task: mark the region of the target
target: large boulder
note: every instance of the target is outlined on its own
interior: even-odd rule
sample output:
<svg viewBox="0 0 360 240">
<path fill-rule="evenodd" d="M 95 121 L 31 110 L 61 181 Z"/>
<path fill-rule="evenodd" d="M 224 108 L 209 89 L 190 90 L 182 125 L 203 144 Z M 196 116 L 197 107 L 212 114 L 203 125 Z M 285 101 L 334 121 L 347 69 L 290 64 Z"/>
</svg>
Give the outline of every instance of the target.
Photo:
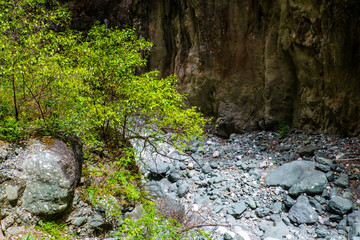
<svg viewBox="0 0 360 240">
<path fill-rule="evenodd" d="M 277 168 L 268 175 L 265 180 L 265 183 L 270 186 L 280 186 L 287 189 L 291 188 L 294 185 L 299 183 L 307 176 L 309 171 L 313 172 L 315 168 L 315 164 L 314 162 L 306 161 L 295 161 L 293 162 L 287 163 Z"/>
<path fill-rule="evenodd" d="M 63 211 L 68 208 L 73 196 L 76 187 L 81 176 L 81 168 L 82 156 L 74 153 L 72 149 L 68 147 L 66 143 L 57 139 L 49 137 L 44 137 L 41 139 L 33 139 L 29 140 L 27 149 L 21 153 L 18 157 L 19 162 L 23 162 L 21 166 L 23 173 L 22 177 L 25 181 L 25 189 L 22 196 L 22 207 L 36 215 L 52 215 Z"/>
</svg>

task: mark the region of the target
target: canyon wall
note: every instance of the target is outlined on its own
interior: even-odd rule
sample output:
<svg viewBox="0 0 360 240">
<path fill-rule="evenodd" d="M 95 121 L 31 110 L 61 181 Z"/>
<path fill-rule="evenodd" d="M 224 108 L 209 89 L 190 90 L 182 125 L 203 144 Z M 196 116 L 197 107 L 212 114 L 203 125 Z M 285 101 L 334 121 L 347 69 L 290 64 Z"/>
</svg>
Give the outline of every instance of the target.
<svg viewBox="0 0 360 240">
<path fill-rule="evenodd" d="M 180 91 L 188 94 L 190 104 L 199 106 L 202 111 L 216 120 L 218 134 L 225 136 L 233 132 L 240 132 L 274 127 L 281 121 L 285 121 L 290 125 L 310 132 L 329 131 L 353 135 L 360 135 L 360 3 L 356 0 L 170 0 L 81 0 L 69 4 L 74 14 L 73 26 L 80 30 L 86 30 L 96 21 L 105 22 L 110 26 L 135 26 L 139 33 L 154 43 L 149 63 L 151 69 L 157 68 L 163 76 L 175 73 L 179 76 Z"/>
</svg>

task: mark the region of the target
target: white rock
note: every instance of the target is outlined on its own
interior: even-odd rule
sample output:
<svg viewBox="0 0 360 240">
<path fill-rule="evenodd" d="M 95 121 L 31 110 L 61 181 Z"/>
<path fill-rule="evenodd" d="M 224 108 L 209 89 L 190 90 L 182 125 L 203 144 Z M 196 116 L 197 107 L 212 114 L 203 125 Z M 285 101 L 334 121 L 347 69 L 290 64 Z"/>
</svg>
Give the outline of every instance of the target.
<svg viewBox="0 0 360 240">
<path fill-rule="evenodd" d="M 214 158 L 218 158 L 220 156 L 220 152 L 216 150 L 215 152 L 214 150 L 213 157 Z"/>
</svg>

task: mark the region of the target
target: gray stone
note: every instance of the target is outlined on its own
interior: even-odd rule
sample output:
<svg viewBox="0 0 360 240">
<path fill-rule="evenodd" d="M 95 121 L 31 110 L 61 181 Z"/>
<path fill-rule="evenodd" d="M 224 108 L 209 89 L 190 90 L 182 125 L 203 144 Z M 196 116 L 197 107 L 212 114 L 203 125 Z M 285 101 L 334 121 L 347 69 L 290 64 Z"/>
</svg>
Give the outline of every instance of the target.
<svg viewBox="0 0 360 240">
<path fill-rule="evenodd" d="M 246 201 L 242 201 L 242 202 L 231 205 L 228 209 L 227 212 L 229 214 L 236 218 L 239 218 L 242 213 L 247 209 L 245 202 Z"/>
<path fill-rule="evenodd" d="M 323 213 L 323 210 L 321 205 L 318 201 L 314 199 L 310 199 L 309 201 L 310 205 L 314 207 L 317 213 L 320 215 Z"/>
<path fill-rule="evenodd" d="M 86 219 L 86 217 L 79 217 L 75 219 L 73 223 L 74 225 L 79 226 L 80 226 L 85 223 Z"/>
<path fill-rule="evenodd" d="M 291 208 L 295 203 L 295 200 L 290 197 L 289 195 L 285 195 L 284 198 L 284 204 L 287 208 Z"/>
<path fill-rule="evenodd" d="M 218 164 L 216 161 L 212 161 L 211 163 L 210 161 L 210 166 L 214 169 L 218 168 L 219 165 Z"/>
<path fill-rule="evenodd" d="M 315 229 L 315 233 L 317 234 L 317 237 L 322 238 L 323 238 L 327 237 L 329 233 L 328 229 L 327 229 L 324 227 L 319 227 Z"/>
<path fill-rule="evenodd" d="M 102 216 L 98 214 L 96 214 L 89 217 L 89 227 L 92 228 L 98 228 L 104 225 L 105 224 L 104 220 Z"/>
<path fill-rule="evenodd" d="M 262 218 L 269 215 L 270 213 L 270 209 L 265 207 L 260 207 L 256 209 L 255 212 L 256 216 L 260 218 Z"/>
<path fill-rule="evenodd" d="M 349 225 L 351 225 L 355 223 L 360 223 L 360 211 L 354 211 L 354 212 L 349 214 L 347 218 L 348 220 Z"/>
<path fill-rule="evenodd" d="M 321 157 L 316 157 L 315 160 L 319 163 L 321 164 L 330 166 L 332 170 L 333 169 L 334 170 L 336 168 L 337 164 L 336 160 L 332 160 L 327 158 Z"/>
<path fill-rule="evenodd" d="M 180 174 L 179 174 L 175 172 L 174 172 L 170 174 L 169 175 L 168 177 L 169 181 L 174 182 L 176 182 L 181 179 L 181 178 Z"/>
<path fill-rule="evenodd" d="M 348 212 L 352 209 L 352 202 L 349 200 L 338 196 L 334 196 L 329 202 L 327 206 L 327 208 L 328 210 L 339 214 L 342 215 Z"/>
<path fill-rule="evenodd" d="M 323 172 L 328 172 L 332 169 L 331 168 L 330 166 L 318 163 L 316 163 L 315 168 L 322 171 Z"/>
<path fill-rule="evenodd" d="M 345 188 L 349 186 L 349 178 L 347 174 L 341 174 L 339 178 L 335 181 L 335 184 L 338 186 L 343 187 Z"/>
<path fill-rule="evenodd" d="M 263 236 L 263 239 L 285 239 L 286 237 L 289 233 L 289 228 L 283 223 L 282 223 L 277 224 L 277 225 L 266 230 Z"/>
<path fill-rule="evenodd" d="M 255 201 L 254 201 L 252 197 L 250 197 L 246 199 L 245 202 L 251 209 L 256 209 L 257 206 Z"/>
<path fill-rule="evenodd" d="M 288 218 L 294 223 L 301 224 L 305 223 L 308 224 L 312 224 L 318 221 L 318 215 L 315 210 L 311 207 L 308 200 L 305 196 L 302 195 L 298 197 L 298 198 L 295 205 L 289 210 Z"/>
<path fill-rule="evenodd" d="M 184 183 L 185 184 L 180 185 L 178 188 L 177 194 L 179 197 L 183 197 L 188 193 L 190 188 L 188 184 Z"/>
<path fill-rule="evenodd" d="M 81 163 L 79 159 L 76 159 L 76 154 L 63 142 L 52 138 L 44 137 L 41 141 L 33 139 L 29 141 L 32 143 L 22 157 L 24 158 L 23 167 L 26 174 L 26 187 L 22 197 L 22 206 L 27 210 L 36 215 L 50 215 L 61 212 L 68 208 L 73 196 L 74 191 L 80 179 L 81 171 Z"/>
<path fill-rule="evenodd" d="M 302 193 L 307 193 L 312 195 L 322 193 L 324 189 L 325 189 L 328 182 L 326 177 L 324 173 L 319 171 L 313 170 L 315 171 L 309 171 L 303 174 L 302 176 L 302 180 L 298 183 L 294 184 L 289 190 L 289 194 L 292 195 L 298 195 Z"/>
<path fill-rule="evenodd" d="M 5 192 L 7 196 L 7 198 L 9 202 L 13 202 L 17 200 L 18 198 L 18 187 L 10 185 L 8 185 L 7 187 L 6 185 Z"/>
<path fill-rule="evenodd" d="M 348 240 L 355 240 L 358 236 L 360 239 L 360 223 L 355 223 L 351 225 L 348 233 Z"/>
<path fill-rule="evenodd" d="M 307 172 L 312 171 L 313 171 L 315 167 L 315 163 L 314 162 L 306 161 L 296 161 L 288 163 L 287 163 L 279 167 L 270 173 L 265 179 L 265 183 L 270 186 L 280 186 L 284 188 L 289 188 L 296 184 L 300 182 L 304 179 L 304 177 L 308 176 Z"/>
<path fill-rule="evenodd" d="M 155 180 L 158 180 L 164 178 L 169 170 L 170 170 L 170 168 L 169 164 L 165 163 L 156 163 L 156 162 L 149 165 L 148 169 L 150 172 L 150 173 L 149 177 Z"/>
<path fill-rule="evenodd" d="M 212 166 L 211 168 L 210 164 L 207 164 L 203 166 L 202 169 L 203 173 L 207 174 L 211 172 L 212 170 Z"/>
<path fill-rule="evenodd" d="M 310 146 L 306 146 L 300 149 L 299 152 L 298 152 L 301 157 L 307 156 L 308 157 L 314 156 L 314 152 L 318 149 L 318 147 L 313 145 L 308 145 Z"/>
<path fill-rule="evenodd" d="M 159 183 L 155 182 L 156 181 L 150 181 L 152 182 L 147 182 L 144 187 L 147 192 L 152 196 L 156 198 L 160 197 L 164 197 L 165 195 Z"/>
</svg>

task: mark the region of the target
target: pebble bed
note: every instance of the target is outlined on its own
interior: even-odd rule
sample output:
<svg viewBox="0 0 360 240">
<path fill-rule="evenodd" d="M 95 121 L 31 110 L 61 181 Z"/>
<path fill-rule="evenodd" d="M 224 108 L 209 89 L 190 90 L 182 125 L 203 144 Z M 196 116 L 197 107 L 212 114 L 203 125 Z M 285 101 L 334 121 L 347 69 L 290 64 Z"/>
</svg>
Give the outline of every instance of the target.
<svg viewBox="0 0 360 240">
<path fill-rule="evenodd" d="M 294 131 L 284 138 L 273 132 L 262 131 L 236 135 L 232 134 L 229 139 L 222 139 L 209 134 L 203 141 L 194 142 L 185 155 L 163 144 L 162 153 L 170 157 L 169 159 L 156 154 L 144 154 L 142 160 L 146 161 L 146 166 L 143 170 L 149 191 L 156 196 L 176 199 L 185 209 L 184 220 L 190 226 L 209 225 L 203 229 L 212 233 L 212 237 L 216 239 L 243 239 L 247 240 L 266 239 L 356 239 L 360 231 L 360 218 L 358 194 L 359 190 L 357 184 L 360 178 L 360 164 L 356 161 L 338 159 L 351 159 L 359 157 L 360 144 L 358 138 L 342 138 L 336 135 L 326 134 L 308 135 L 298 131 Z M 278 186 L 266 186 L 265 181 L 266 177 L 278 167 L 290 162 L 303 160 L 316 162 L 316 169 L 327 178 L 325 189 L 319 193 L 312 194 L 302 193 L 297 196 L 290 195 L 288 190 Z M 338 211 L 330 206 L 333 202 L 341 204 Z"/>
</svg>

